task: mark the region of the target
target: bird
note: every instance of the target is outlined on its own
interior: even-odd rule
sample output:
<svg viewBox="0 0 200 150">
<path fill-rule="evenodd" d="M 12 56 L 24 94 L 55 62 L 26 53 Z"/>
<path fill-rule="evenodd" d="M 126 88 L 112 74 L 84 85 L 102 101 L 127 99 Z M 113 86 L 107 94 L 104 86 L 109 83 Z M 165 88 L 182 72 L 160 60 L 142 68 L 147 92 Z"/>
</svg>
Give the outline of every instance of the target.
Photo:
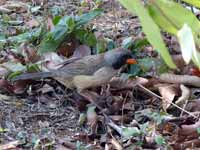
<svg viewBox="0 0 200 150">
<path fill-rule="evenodd" d="M 131 51 L 127 49 L 118 47 L 112 50 L 110 50 L 104 53 L 93 55 L 86 56 L 74 61 L 73 63 L 70 63 L 56 70 L 51 70 L 47 72 L 25 73 L 17 76 L 12 80 L 14 81 L 31 79 L 44 78 L 52 77 L 65 86 L 65 87 L 73 89 L 74 88 L 78 90 L 79 92 L 89 88 L 99 86 L 108 83 L 111 79 L 113 77 L 117 74 L 120 68 L 126 64 L 135 64 L 137 63 Z"/>
</svg>

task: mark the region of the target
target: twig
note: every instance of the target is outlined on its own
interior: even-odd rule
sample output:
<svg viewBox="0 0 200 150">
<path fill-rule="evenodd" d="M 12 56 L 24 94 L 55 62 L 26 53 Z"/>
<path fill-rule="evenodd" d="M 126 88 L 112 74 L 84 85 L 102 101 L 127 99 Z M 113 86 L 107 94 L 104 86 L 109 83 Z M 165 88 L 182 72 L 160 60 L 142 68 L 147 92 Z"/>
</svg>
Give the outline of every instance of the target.
<svg viewBox="0 0 200 150">
<path fill-rule="evenodd" d="M 138 86 L 152 95 L 162 100 L 163 100 L 163 97 L 160 96 L 150 90 L 146 88 L 142 85 L 138 83 L 137 86 Z M 186 113 L 191 116 L 197 119 L 198 117 L 194 115 L 190 112 L 186 110 L 185 110 L 177 105 L 173 103 L 169 102 L 167 103 L 169 103 L 175 107 Z"/>
</svg>

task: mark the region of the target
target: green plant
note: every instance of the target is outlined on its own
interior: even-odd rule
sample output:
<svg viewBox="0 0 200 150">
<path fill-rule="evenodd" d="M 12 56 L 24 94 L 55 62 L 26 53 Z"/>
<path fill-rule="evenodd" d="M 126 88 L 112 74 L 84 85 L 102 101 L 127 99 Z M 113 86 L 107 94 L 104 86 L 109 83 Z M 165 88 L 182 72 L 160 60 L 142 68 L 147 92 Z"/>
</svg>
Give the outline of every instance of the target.
<svg viewBox="0 0 200 150">
<path fill-rule="evenodd" d="M 94 34 L 90 31 L 84 28 L 85 23 L 86 24 L 97 16 L 99 16 L 102 12 L 103 11 L 99 9 L 95 9 L 95 10 L 77 17 L 65 16 L 61 18 L 62 17 L 56 17 L 53 22 L 55 26 L 54 29 L 46 34 L 45 38 L 44 38 L 39 46 L 39 52 L 42 53 L 52 51 L 56 51 L 56 50 L 63 41 L 73 37 L 73 36 L 77 38 L 81 42 L 86 44 L 90 46 L 92 46 L 96 45 L 96 38 Z"/>
<path fill-rule="evenodd" d="M 192 12 L 182 6 L 182 5 L 171 0 L 149 0 L 144 4 L 139 0 L 119 0 L 120 3 L 130 11 L 138 16 L 140 20 L 143 30 L 146 35 L 149 42 L 158 52 L 162 57 L 168 66 L 172 68 L 176 68 L 166 47 L 161 35 L 161 31 L 164 31 L 176 36 L 179 42 L 185 63 L 189 63 L 191 59 L 200 68 L 200 53 L 196 49 L 196 47 L 200 47 L 200 23 L 199 21 Z M 198 1 L 190 0 L 183 0 L 183 1 L 200 8 L 200 4 Z"/>
</svg>

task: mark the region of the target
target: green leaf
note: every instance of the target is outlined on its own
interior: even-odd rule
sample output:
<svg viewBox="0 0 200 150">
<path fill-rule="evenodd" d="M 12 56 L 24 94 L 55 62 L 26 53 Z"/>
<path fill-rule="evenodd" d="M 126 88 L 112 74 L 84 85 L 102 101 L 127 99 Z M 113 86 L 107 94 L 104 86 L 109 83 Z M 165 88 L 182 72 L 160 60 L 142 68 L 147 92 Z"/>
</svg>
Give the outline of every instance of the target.
<svg viewBox="0 0 200 150">
<path fill-rule="evenodd" d="M 137 39 L 134 41 L 134 45 L 133 45 L 132 49 L 141 49 L 141 48 L 149 45 L 150 44 L 146 38 L 142 39 Z"/>
<path fill-rule="evenodd" d="M 87 24 L 88 22 L 92 20 L 96 17 L 100 15 L 101 15 L 102 11 L 103 13 L 102 9 L 97 9 L 90 11 L 90 12 L 77 17 L 76 20 L 76 26 L 79 26 Z"/>
<path fill-rule="evenodd" d="M 8 77 L 7 78 L 7 79 L 11 79 L 23 73 L 21 72 L 23 71 L 15 71 L 17 72 L 10 73 Z"/>
<path fill-rule="evenodd" d="M 56 25 L 57 25 L 62 17 L 60 16 L 55 16 L 53 19 L 53 24 Z"/>
<path fill-rule="evenodd" d="M 166 144 L 165 139 L 161 136 L 159 135 L 155 137 L 155 142 L 160 145 L 162 145 Z"/>
<path fill-rule="evenodd" d="M 191 29 L 192 29 L 194 37 L 196 44 L 198 44 L 200 47 L 200 23 L 198 19 L 196 17 L 192 12 L 185 8 L 181 5 L 172 1 L 161 0 L 157 0 L 155 1 L 150 1 L 152 6 L 156 7 L 165 19 L 173 25 L 174 28 L 175 26 L 177 30 L 180 30 L 186 22 Z M 169 31 L 171 30 L 167 30 L 167 32 L 169 32 L 173 34 L 174 33 Z M 174 15 L 175 14 L 177 15 Z"/>
<path fill-rule="evenodd" d="M 150 15 L 153 19 L 158 26 L 159 24 L 159 28 L 160 26 L 163 30 L 175 35 L 176 35 L 176 34 L 178 30 L 176 26 L 176 25 L 173 24 L 167 17 L 168 16 L 164 16 L 166 15 L 162 13 L 162 11 L 153 4 L 148 4 L 148 11 Z"/>
<path fill-rule="evenodd" d="M 139 131 L 137 127 L 127 127 L 122 129 L 122 134 L 125 138 L 129 138 L 133 136 L 139 136 L 141 134 L 140 129 Z"/>
<path fill-rule="evenodd" d="M 74 19 L 68 16 L 64 16 L 63 18 L 59 20 L 59 21 L 52 31 L 48 33 L 44 39 L 42 41 L 39 48 L 39 53 L 49 52 L 53 51 L 57 51 L 56 50 L 66 37 L 68 35 L 72 32 L 75 26 L 75 24 Z"/>
<path fill-rule="evenodd" d="M 195 64 L 200 68 L 200 58 L 199 53 L 196 49 L 196 48 L 192 32 L 191 28 L 186 24 L 184 24 L 183 28 L 179 31 L 177 35 L 179 40 L 180 45 L 181 47 L 182 55 L 186 63 L 189 63 L 191 59 L 192 59 Z"/>
<path fill-rule="evenodd" d="M 198 0 L 181 0 L 196 7 L 200 8 L 200 1 Z"/>
<path fill-rule="evenodd" d="M 86 39 L 85 41 L 85 45 L 86 44 L 89 46 L 95 46 L 97 42 L 95 35 L 91 32 L 89 33 L 88 33 L 85 39 Z"/>
<path fill-rule="evenodd" d="M 32 64 L 28 65 L 26 69 L 28 73 L 29 72 L 36 72 L 40 71 L 40 66 L 39 68 L 38 64 Z"/>
<path fill-rule="evenodd" d="M 178 31 L 178 34 L 177 34 L 181 49 L 183 58 L 186 63 L 189 64 L 190 60 L 192 59 L 192 55 L 193 51 L 196 51 L 195 45 L 191 29 L 186 23 L 182 28 L 182 29 Z"/>
<path fill-rule="evenodd" d="M 85 44 L 89 46 L 95 46 L 97 42 L 95 35 L 91 32 L 87 31 L 89 30 L 82 29 L 78 29 L 74 31 L 73 34 L 75 34 L 76 39 L 81 40 L 79 41 L 83 44 Z"/>
<path fill-rule="evenodd" d="M 30 41 L 35 41 L 33 40 L 39 39 L 37 38 L 41 35 L 42 31 L 42 28 L 35 28 L 37 29 L 32 29 L 34 30 L 30 31 L 17 35 L 18 36 L 14 36 L 8 37 L 8 41 L 12 42 L 19 43 Z"/>
<path fill-rule="evenodd" d="M 141 24 L 143 28 L 143 30 L 146 35 L 148 40 L 160 54 L 164 60 L 167 65 L 172 68 L 176 68 L 176 66 L 173 61 L 163 41 L 160 31 L 159 27 L 156 24 L 149 15 L 146 9 L 145 9 L 140 1 L 141 0 L 119 0 L 127 9 L 133 13 L 137 12 L 135 13 L 138 15 L 141 22 Z"/>
</svg>

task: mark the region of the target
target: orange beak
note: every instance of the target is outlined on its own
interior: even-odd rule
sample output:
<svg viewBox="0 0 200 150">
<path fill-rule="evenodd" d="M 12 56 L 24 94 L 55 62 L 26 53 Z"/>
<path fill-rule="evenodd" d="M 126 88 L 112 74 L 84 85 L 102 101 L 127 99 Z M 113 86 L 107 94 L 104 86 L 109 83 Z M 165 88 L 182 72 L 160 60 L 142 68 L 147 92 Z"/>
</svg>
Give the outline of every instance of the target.
<svg viewBox="0 0 200 150">
<path fill-rule="evenodd" d="M 126 62 L 128 64 L 137 64 L 137 61 L 135 59 L 131 58 L 129 59 L 127 59 Z"/>
</svg>

